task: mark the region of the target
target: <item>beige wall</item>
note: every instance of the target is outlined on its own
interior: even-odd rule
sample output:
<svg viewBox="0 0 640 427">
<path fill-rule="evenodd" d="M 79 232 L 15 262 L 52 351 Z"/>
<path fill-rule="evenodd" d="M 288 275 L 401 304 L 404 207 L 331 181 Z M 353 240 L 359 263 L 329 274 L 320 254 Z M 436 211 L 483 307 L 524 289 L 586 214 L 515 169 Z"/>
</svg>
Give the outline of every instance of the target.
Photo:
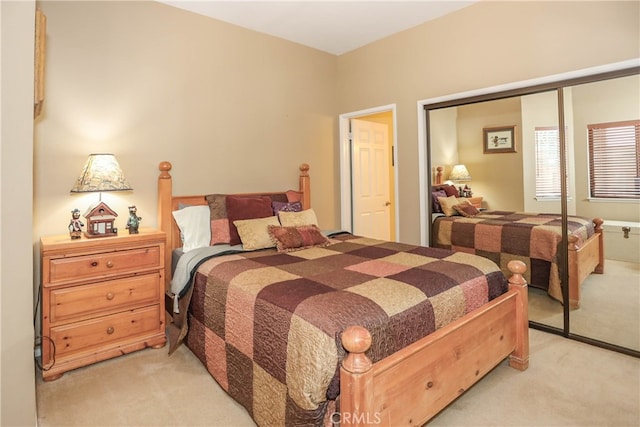
<svg viewBox="0 0 640 427">
<path fill-rule="evenodd" d="M 91 2 L 45 1 L 41 7 L 48 18 L 46 96 L 42 118 L 36 128 L 35 145 L 35 211 L 36 235 L 65 233 L 73 207 L 83 211 L 98 195 L 72 195 L 68 194 L 90 152 L 114 152 L 135 191 L 128 193 L 105 193 L 102 198 L 120 214 L 115 224 L 124 231 L 128 204 L 136 204 L 144 226 L 156 226 L 156 186 L 159 162 L 167 159 L 173 163 L 174 190 L 176 194 L 283 190 L 298 186 L 298 164 L 309 162 L 312 181 L 312 202 L 322 227 L 333 228 L 337 222 L 337 201 L 333 196 L 336 158 L 335 56 L 154 2 Z"/>
<path fill-rule="evenodd" d="M 399 241 L 420 242 L 417 107 L 417 101 L 503 84 L 637 58 L 640 53 L 639 2 L 520 2 L 482 1 L 469 7 L 407 31 L 400 33 L 338 57 L 338 109 L 341 114 L 393 103 L 397 104 L 397 136 L 399 175 L 400 230 Z"/>
<path fill-rule="evenodd" d="M 41 2 L 48 19 L 46 85 L 46 98 L 42 115 L 35 128 L 33 151 L 33 223 L 31 215 L 31 133 L 29 129 L 31 93 L 33 1 L 22 1 L 20 7 L 2 1 L 2 101 L 12 106 L 2 111 L 2 266 L 11 265 L 10 273 L 3 267 L 1 289 L 2 425 L 25 424 L 20 417 L 33 418 L 32 289 L 25 281 L 39 282 L 37 255 L 34 271 L 30 257 L 40 235 L 66 232 L 71 208 L 85 208 L 96 196 L 70 196 L 69 191 L 89 152 L 107 151 L 116 153 L 135 191 L 125 195 L 106 194 L 103 199 L 122 214 L 117 223 L 123 229 L 127 204 L 137 204 L 144 226 L 156 225 L 156 190 L 157 164 L 163 160 L 173 161 L 177 193 L 254 191 L 296 186 L 297 163 L 310 162 L 313 186 L 312 202 L 323 227 L 331 228 L 339 225 L 338 114 L 392 104 L 397 106 L 400 224 L 399 241 L 419 242 L 417 100 L 629 59 L 639 56 L 638 2 L 484 2 L 338 57 L 151 2 Z M 32 242 L 22 240 L 32 222 Z"/>
<path fill-rule="evenodd" d="M 483 208 L 522 211 L 524 206 L 523 188 L 524 184 L 524 177 L 522 169 L 523 158 L 522 139 L 522 123 L 519 98 L 492 101 L 459 107 L 457 123 L 459 162 L 466 165 L 472 177 L 470 185 L 475 196 L 483 196 Z M 514 130 L 516 153 L 500 153 L 484 154 L 484 138 L 482 129 L 502 126 L 516 126 Z"/>
<path fill-rule="evenodd" d="M 0 91 L 2 95 L 0 122 L 0 240 L 0 426 L 21 426 L 34 425 L 36 412 L 35 395 L 35 382 L 33 358 L 34 340 L 33 322 L 32 203 L 33 74 L 33 42 L 35 7 L 32 1 L 1 1 L 0 6 L 0 20 L 1 70 Z"/>
</svg>

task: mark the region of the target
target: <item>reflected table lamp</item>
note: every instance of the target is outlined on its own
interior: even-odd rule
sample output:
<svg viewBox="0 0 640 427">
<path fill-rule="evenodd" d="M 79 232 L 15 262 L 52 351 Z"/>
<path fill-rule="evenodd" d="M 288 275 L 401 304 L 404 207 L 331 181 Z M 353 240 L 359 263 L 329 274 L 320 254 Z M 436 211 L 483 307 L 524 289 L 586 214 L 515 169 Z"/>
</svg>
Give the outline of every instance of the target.
<svg viewBox="0 0 640 427">
<path fill-rule="evenodd" d="M 466 166 L 462 164 L 454 165 L 454 166 L 449 176 L 449 181 L 460 182 L 469 181 L 471 180 L 471 176 Z M 460 186 L 460 197 L 464 197 L 463 190 Z"/>
<path fill-rule="evenodd" d="M 101 193 L 104 191 L 124 191 L 132 189 L 113 154 L 90 154 L 74 186 L 70 191 L 71 193 L 100 192 L 99 200 L 95 203 L 88 207 L 84 215 L 87 222 L 85 236 L 89 238 L 113 236 L 117 235 L 117 229 L 114 225 L 117 213 L 101 200 Z"/>
</svg>

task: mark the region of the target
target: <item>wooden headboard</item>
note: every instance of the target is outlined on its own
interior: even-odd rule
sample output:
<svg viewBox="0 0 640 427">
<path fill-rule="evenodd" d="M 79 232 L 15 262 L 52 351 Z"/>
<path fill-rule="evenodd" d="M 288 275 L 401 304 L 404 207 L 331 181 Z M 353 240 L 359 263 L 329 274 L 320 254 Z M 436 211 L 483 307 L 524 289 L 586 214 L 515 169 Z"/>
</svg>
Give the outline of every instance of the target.
<svg viewBox="0 0 640 427">
<path fill-rule="evenodd" d="M 183 196 L 173 195 L 172 177 L 170 173 L 172 167 L 171 163 L 167 161 L 163 161 L 159 165 L 160 174 L 158 178 L 158 227 L 165 232 L 167 245 L 165 252 L 165 286 L 168 291 L 170 288 L 173 250 L 182 246 L 179 229 L 173 218 L 172 212 L 178 209 L 180 205 L 207 205 L 206 195 L 189 195 Z M 310 189 L 309 164 L 301 164 L 299 167 L 299 178 L 298 191 L 302 193 L 302 197 L 301 201 L 304 209 L 308 209 L 311 207 L 310 198 Z M 246 196 L 257 195 L 270 195 L 281 194 L 288 190 L 288 188 L 280 192 L 261 192 L 237 194 Z"/>
</svg>

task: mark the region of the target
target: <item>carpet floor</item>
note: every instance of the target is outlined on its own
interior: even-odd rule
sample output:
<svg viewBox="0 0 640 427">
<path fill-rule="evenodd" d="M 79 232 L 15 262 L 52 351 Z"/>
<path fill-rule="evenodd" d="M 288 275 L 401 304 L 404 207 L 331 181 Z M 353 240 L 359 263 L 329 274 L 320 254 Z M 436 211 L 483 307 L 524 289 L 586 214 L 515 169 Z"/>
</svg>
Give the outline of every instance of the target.
<svg viewBox="0 0 640 427">
<path fill-rule="evenodd" d="M 595 347 L 536 330 L 530 330 L 530 368 L 522 372 L 511 368 L 504 361 L 427 424 L 430 426 L 640 426 L 640 359 Z M 187 347 L 181 346 L 171 357 L 167 356 L 167 347 L 159 350 L 147 349 L 65 373 L 60 379 L 50 382 L 37 381 L 38 426 L 255 426 L 246 410 L 227 396 Z"/>
<path fill-rule="evenodd" d="M 570 311 L 570 332 L 580 335 L 634 350 L 640 351 L 640 264 L 606 259 L 605 264 L 605 274 L 592 274 L 584 280 L 581 286 L 581 303 L 578 309 Z M 564 320 L 563 307 L 559 302 L 549 297 L 546 291 L 529 287 L 529 319 L 536 322 L 562 329 Z"/>
</svg>

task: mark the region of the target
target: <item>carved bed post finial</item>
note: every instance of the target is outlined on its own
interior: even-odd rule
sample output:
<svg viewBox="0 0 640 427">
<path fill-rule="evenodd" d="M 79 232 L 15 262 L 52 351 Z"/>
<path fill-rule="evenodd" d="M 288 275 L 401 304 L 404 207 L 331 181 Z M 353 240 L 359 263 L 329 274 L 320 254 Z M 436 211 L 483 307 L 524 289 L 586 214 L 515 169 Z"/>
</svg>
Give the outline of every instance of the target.
<svg viewBox="0 0 640 427">
<path fill-rule="evenodd" d="M 168 173 L 172 168 L 172 167 L 171 163 L 167 161 L 164 161 L 159 164 L 159 169 L 161 172 L 159 178 L 160 179 L 170 179 L 171 177 L 172 176 Z"/>
<path fill-rule="evenodd" d="M 360 326 L 350 326 L 342 333 L 342 343 L 348 354 L 341 363 L 340 376 L 341 388 L 340 400 L 341 426 L 346 427 L 357 425 L 362 425 L 362 416 L 372 419 L 376 414 L 373 408 L 373 363 L 364 353 L 371 347 L 372 337 L 368 330 Z"/>
<path fill-rule="evenodd" d="M 359 326 L 351 326 L 345 330 L 342 336 L 342 342 L 344 347 L 348 353 L 345 359 L 343 360 L 342 365 L 347 371 L 354 373 L 361 373 L 365 372 L 371 368 L 372 364 L 371 360 L 364 353 L 370 348 L 372 340 L 371 334 L 366 328 Z"/>
<path fill-rule="evenodd" d="M 442 166 L 437 166 L 436 169 L 435 184 L 438 185 L 442 184 L 443 168 Z"/>
</svg>

